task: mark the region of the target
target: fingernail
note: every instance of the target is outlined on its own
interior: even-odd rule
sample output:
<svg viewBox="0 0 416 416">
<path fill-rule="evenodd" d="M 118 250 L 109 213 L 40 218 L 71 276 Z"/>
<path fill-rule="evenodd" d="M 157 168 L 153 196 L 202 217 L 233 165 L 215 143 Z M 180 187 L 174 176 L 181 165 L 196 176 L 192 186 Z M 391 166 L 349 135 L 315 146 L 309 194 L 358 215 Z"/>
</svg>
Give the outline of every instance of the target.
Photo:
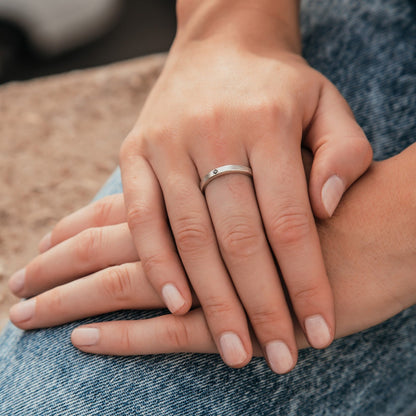
<svg viewBox="0 0 416 416">
<path fill-rule="evenodd" d="M 13 274 L 9 280 L 8 284 L 11 291 L 15 294 L 16 294 L 22 290 L 25 284 L 26 270 L 27 269 L 23 268 Z"/>
<path fill-rule="evenodd" d="M 164 301 L 170 312 L 174 313 L 180 309 L 185 304 L 185 300 L 177 289 L 173 284 L 168 283 L 163 286 L 162 291 L 162 296 Z"/>
<path fill-rule="evenodd" d="M 305 319 L 305 327 L 308 340 L 312 347 L 317 348 L 323 348 L 327 346 L 331 341 L 331 337 L 328 325 L 324 319 L 321 315 L 314 315 Z"/>
<path fill-rule="evenodd" d="M 268 361 L 271 368 L 275 373 L 282 374 L 289 372 L 292 368 L 294 363 L 292 356 L 288 347 L 284 342 L 280 341 L 271 341 L 266 346 L 266 352 Z"/>
<path fill-rule="evenodd" d="M 40 241 L 38 247 L 39 252 L 42 253 L 48 250 L 51 246 L 52 245 L 51 240 L 51 232 L 48 232 Z"/>
<path fill-rule="evenodd" d="M 36 299 L 34 298 L 29 300 L 21 302 L 13 306 L 10 310 L 10 318 L 12 322 L 19 323 L 26 321 L 32 318 L 35 312 L 36 303 Z"/>
<path fill-rule="evenodd" d="M 99 329 L 95 328 L 76 328 L 71 335 L 71 339 L 73 344 L 79 346 L 90 346 L 94 345 L 98 342 L 100 337 L 100 333 Z"/>
<path fill-rule="evenodd" d="M 222 334 L 220 338 L 220 345 L 225 363 L 230 366 L 236 366 L 242 364 L 247 358 L 247 354 L 239 336 L 232 332 L 227 332 Z"/>
<path fill-rule="evenodd" d="M 321 195 L 324 206 L 329 216 L 331 217 L 339 203 L 345 190 L 344 182 L 337 175 L 333 175 L 327 180 L 322 189 Z"/>
</svg>

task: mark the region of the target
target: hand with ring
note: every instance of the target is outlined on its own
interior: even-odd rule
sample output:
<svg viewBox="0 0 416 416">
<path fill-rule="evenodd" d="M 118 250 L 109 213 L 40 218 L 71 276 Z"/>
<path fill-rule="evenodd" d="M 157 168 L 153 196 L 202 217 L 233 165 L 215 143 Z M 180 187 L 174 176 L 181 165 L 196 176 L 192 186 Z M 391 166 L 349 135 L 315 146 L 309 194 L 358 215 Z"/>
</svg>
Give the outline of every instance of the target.
<svg viewBox="0 0 416 416">
<path fill-rule="evenodd" d="M 371 148 L 345 100 L 329 80 L 309 66 L 301 56 L 297 6 L 294 0 L 262 1 L 249 8 L 244 1 L 178 2 L 178 31 L 163 71 L 148 98 L 137 122 L 123 144 L 120 159 L 128 224 L 145 274 L 157 293 L 174 315 L 186 314 L 192 305 L 191 285 L 199 300 L 214 341 L 225 363 L 233 367 L 245 366 L 252 357 L 249 323 L 271 367 L 277 373 L 289 372 L 296 363 L 297 353 L 291 307 L 311 346 L 322 349 L 332 342 L 335 332 L 333 296 L 326 272 L 314 219 L 331 217 L 344 191 L 368 168 L 372 158 Z M 314 156 L 309 187 L 302 167 L 301 144 L 310 149 Z"/>
<path fill-rule="evenodd" d="M 357 332 L 381 322 L 416 303 L 416 254 L 415 245 L 416 225 L 416 178 L 415 174 L 416 144 L 394 158 L 373 163 L 369 171 L 350 188 L 341 202 L 335 217 L 317 223 L 329 278 L 334 292 L 336 313 L 336 338 Z M 163 308 L 163 302 L 146 279 L 126 222 L 123 194 L 106 197 L 85 207 L 62 219 L 39 244 L 41 254 L 33 259 L 25 268 L 15 273 L 10 279 L 9 286 L 16 296 L 30 298 L 13 306 L 9 317 L 15 325 L 26 330 L 49 327 L 118 310 Z M 151 354 L 181 352 L 218 353 L 197 299 L 194 300 L 192 312 L 179 316 L 168 314 L 149 319 L 129 320 L 114 320 L 108 316 L 104 322 L 93 322 L 76 327 L 70 336 L 75 347 L 89 353 L 117 355 Z M 309 346 L 296 323 L 295 328 L 297 348 Z M 254 355 L 263 355 L 252 333 Z M 304 152 L 306 171 L 312 164 L 308 153 Z"/>
</svg>

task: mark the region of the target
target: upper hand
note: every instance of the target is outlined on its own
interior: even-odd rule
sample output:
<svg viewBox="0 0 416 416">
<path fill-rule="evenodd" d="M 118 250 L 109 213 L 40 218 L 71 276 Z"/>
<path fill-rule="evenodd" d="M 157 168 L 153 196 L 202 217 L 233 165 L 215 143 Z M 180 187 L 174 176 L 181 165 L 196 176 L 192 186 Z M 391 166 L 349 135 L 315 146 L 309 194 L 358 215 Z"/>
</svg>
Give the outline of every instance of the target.
<svg viewBox="0 0 416 416">
<path fill-rule="evenodd" d="M 335 331 L 333 298 L 325 269 L 313 214 L 323 219 L 331 216 L 342 194 L 367 168 L 371 160 L 371 149 L 347 104 L 333 85 L 295 53 L 268 45 L 248 46 L 240 42 L 213 36 L 204 40 L 180 42 L 172 49 L 164 70 L 149 97 L 137 123 L 124 143 L 120 156 L 128 223 L 146 275 L 172 313 L 183 314 L 189 310 L 192 300 L 188 278 L 200 301 L 215 342 L 225 362 L 233 366 L 244 366 L 252 355 L 246 312 L 263 350 L 270 355 L 270 362 L 280 361 L 273 345 L 284 345 L 293 366 L 297 355 L 293 324 L 283 291 L 286 286 L 297 318 L 311 345 L 321 349 L 332 341 Z M 252 167 L 254 179 L 236 174 L 221 177 L 209 184 L 204 197 L 199 188 L 199 182 L 210 170 L 229 163 Z M 301 144 L 308 146 L 315 156 L 308 190 L 301 159 Z M 284 282 L 280 280 L 275 263 L 276 257 Z"/>
</svg>

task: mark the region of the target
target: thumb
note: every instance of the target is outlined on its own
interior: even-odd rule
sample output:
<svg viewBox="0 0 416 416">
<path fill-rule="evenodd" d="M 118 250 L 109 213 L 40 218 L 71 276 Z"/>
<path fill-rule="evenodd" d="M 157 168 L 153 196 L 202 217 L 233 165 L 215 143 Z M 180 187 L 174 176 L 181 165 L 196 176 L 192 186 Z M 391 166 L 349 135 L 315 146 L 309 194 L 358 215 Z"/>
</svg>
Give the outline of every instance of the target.
<svg viewBox="0 0 416 416">
<path fill-rule="evenodd" d="M 372 160 L 372 149 L 363 131 L 357 123 L 348 104 L 334 86 L 328 82 L 323 89 L 318 107 L 305 139 L 305 145 L 310 148 L 314 156 L 309 183 L 309 195 L 313 211 L 316 217 L 323 219 L 331 217 L 348 187 L 364 173 L 370 165 Z"/>
</svg>

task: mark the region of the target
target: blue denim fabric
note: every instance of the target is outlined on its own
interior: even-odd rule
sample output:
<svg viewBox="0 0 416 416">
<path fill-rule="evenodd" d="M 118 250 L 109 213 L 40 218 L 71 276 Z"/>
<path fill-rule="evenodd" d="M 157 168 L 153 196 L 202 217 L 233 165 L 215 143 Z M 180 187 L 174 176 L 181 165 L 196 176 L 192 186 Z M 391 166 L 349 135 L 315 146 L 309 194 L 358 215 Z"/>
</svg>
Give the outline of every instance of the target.
<svg viewBox="0 0 416 416">
<path fill-rule="evenodd" d="M 116 168 L 116 169 L 109 178 L 101 189 L 94 198 L 94 201 L 102 198 L 105 196 L 114 194 L 122 192 L 121 176 L 121 172 L 119 167 Z"/>
<path fill-rule="evenodd" d="M 278 415 L 301 416 L 308 415 L 411 416 L 416 414 L 416 309 L 415 305 L 382 324 L 363 332 L 336 341 L 324 351 L 309 349 L 300 352 L 298 365 L 290 374 L 282 376 L 273 374 L 262 359 L 256 358 L 245 368 L 237 370 L 226 367 L 218 356 L 185 354 L 136 357 L 106 357 L 89 355 L 79 352 L 70 344 L 70 332 L 81 323 L 115 319 L 142 319 L 161 312 L 123 311 L 50 329 L 23 332 L 9 324 L 0 338 L 0 415 L 102 415 Z M 391 156 L 416 141 L 416 2 L 407 0 L 368 0 L 364 1 L 338 0 L 303 1 L 302 24 L 305 56 L 312 65 L 331 79 L 343 93 L 373 145 L 377 160 Z M 99 195 L 121 191 L 120 176 L 117 171 Z"/>
</svg>

